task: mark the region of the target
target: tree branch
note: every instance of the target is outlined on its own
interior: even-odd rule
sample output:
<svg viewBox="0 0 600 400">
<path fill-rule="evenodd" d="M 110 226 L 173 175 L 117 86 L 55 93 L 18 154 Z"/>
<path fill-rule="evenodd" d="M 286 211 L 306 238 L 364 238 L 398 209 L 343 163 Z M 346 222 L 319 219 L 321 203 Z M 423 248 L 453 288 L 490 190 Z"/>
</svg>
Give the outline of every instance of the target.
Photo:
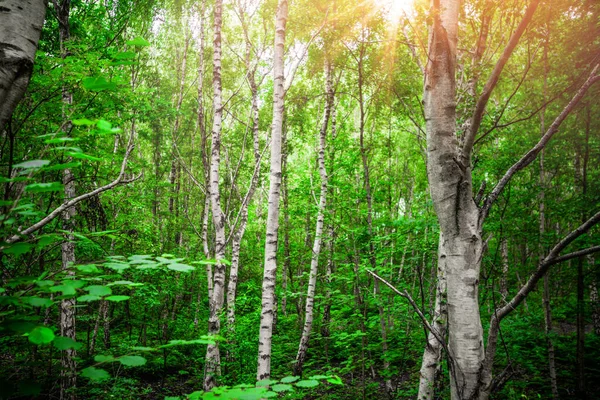
<svg viewBox="0 0 600 400">
<path fill-rule="evenodd" d="M 540 0 L 532 0 L 516 30 L 511 37 L 500 58 L 497 62 L 485 86 L 481 95 L 478 100 L 468 128 L 465 134 L 464 141 L 462 149 L 465 165 L 470 165 L 470 160 L 475 139 L 480 126 L 488 102 L 491 95 L 497 84 L 501 74 L 505 66 L 512 54 L 525 30 L 529 24 L 536 10 Z"/>
<path fill-rule="evenodd" d="M 122 183 L 129 183 L 137 180 L 140 176 L 129 179 L 124 179 L 128 159 L 134 147 L 132 134 L 130 138 L 128 145 L 121 167 L 120 172 L 117 178 L 108 184 L 98 188 L 92 191 L 66 201 L 41 220 L 36 223 L 5 240 L 6 243 L 10 244 L 18 242 L 24 239 L 24 237 L 29 235 L 44 227 L 67 209 L 74 206 L 82 201 L 97 195 L 113 188 Z"/>
<path fill-rule="evenodd" d="M 512 166 L 508 170 L 495 187 L 486 199 L 481 211 L 480 222 L 481 226 L 489 213 L 491 207 L 505 187 L 515 174 L 526 167 L 535 160 L 537 156 L 550 140 L 558 131 L 563 122 L 585 95 L 589 88 L 595 83 L 600 80 L 600 75 L 595 75 L 600 66 L 598 63 L 593 69 L 590 75 L 583 85 L 555 120 L 535 146 L 531 149 L 518 161 Z"/>
</svg>

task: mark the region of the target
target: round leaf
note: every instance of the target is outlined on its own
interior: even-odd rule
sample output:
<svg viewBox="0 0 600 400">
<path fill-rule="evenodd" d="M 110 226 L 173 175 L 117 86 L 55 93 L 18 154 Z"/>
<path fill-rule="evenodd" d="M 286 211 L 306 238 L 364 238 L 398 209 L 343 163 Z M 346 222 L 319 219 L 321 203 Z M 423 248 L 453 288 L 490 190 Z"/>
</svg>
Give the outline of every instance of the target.
<svg viewBox="0 0 600 400">
<path fill-rule="evenodd" d="M 44 327 L 40 326 L 33 329 L 28 335 L 29 341 L 33 343 L 38 345 L 43 344 L 47 344 L 53 341 L 55 337 L 54 333 L 51 329 Z"/>
<path fill-rule="evenodd" d="M 129 366 L 140 366 L 146 364 L 147 360 L 143 357 L 139 356 L 123 356 L 117 359 L 122 365 Z"/>
<path fill-rule="evenodd" d="M 110 378 L 110 376 L 108 372 L 102 369 L 100 369 L 93 367 L 89 367 L 82 370 L 81 375 L 88 378 L 93 381 L 102 381 Z"/>
</svg>

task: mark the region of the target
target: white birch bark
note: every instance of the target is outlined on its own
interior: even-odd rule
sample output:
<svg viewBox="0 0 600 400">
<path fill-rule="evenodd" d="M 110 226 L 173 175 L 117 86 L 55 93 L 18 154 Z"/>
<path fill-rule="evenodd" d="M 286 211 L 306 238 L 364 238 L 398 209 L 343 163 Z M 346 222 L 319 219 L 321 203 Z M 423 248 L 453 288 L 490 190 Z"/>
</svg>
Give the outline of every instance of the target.
<svg viewBox="0 0 600 400">
<path fill-rule="evenodd" d="M 262 289 L 261 320 L 260 319 L 257 376 L 257 381 L 270 377 L 271 367 L 271 356 L 272 334 L 275 312 L 275 289 L 277 262 L 277 248 L 279 217 L 279 209 L 281 178 L 281 156 L 283 121 L 285 92 L 284 59 L 286 24 L 288 15 L 288 0 L 279 0 L 276 19 L 274 53 L 274 96 L 273 119 L 271 137 L 271 163 L 265 248 L 264 271 Z"/>
<path fill-rule="evenodd" d="M 10 119 L 16 107 L 24 95 L 28 85 L 33 68 L 34 59 L 45 18 L 47 0 L 4 0 L 0 5 L 0 133 L 2 133 L 6 124 Z"/>
<path fill-rule="evenodd" d="M 307 296 L 305 308 L 305 321 L 294 367 L 294 375 L 299 376 L 302 374 L 303 365 L 306 358 L 313 321 L 314 311 L 314 303 L 318 269 L 319 258 L 321 250 L 325 212 L 327 202 L 328 178 L 325 163 L 325 152 L 327 137 L 327 131 L 328 127 L 334 100 L 333 94 L 331 66 L 328 64 L 326 74 L 326 102 L 323 119 L 319 136 L 318 163 L 321 182 L 318 210 L 312 253 L 307 292 Z"/>
<path fill-rule="evenodd" d="M 461 2 L 457 0 L 434 2 L 433 21 L 429 44 L 429 61 L 426 67 L 424 94 L 424 106 L 427 136 L 427 165 L 431 194 L 441 230 L 440 258 L 446 269 L 449 334 L 449 348 L 453 358 L 451 378 L 451 389 L 452 399 L 469 398 L 477 390 L 479 369 L 483 358 L 483 332 L 480 319 L 478 300 L 478 289 L 482 244 L 479 226 L 479 211 L 472 197 L 472 188 L 470 160 L 464 160 L 461 156 L 456 135 L 456 83 L 455 79 L 458 20 Z"/>
<path fill-rule="evenodd" d="M 420 379 L 418 396 L 418 400 L 432 400 L 434 395 L 436 375 L 439 369 L 442 355 L 442 343 L 438 340 L 433 332 L 429 332 L 420 371 Z M 445 339 L 447 331 L 447 320 L 448 316 L 447 301 L 446 268 L 445 261 L 447 257 L 443 252 L 442 244 L 443 240 L 441 233 L 440 235 L 438 249 L 438 263 L 436 293 L 434 309 L 434 313 L 431 326 L 436 332 L 438 337 Z"/>
<path fill-rule="evenodd" d="M 221 60 L 222 53 L 221 44 L 222 10 L 222 0 L 216 0 L 214 8 L 213 72 L 213 106 L 214 114 L 213 119 L 211 153 L 210 170 L 210 190 L 211 208 L 215 233 L 215 256 L 216 262 L 214 267 L 212 296 L 209 300 L 209 316 L 208 331 L 209 335 L 218 335 L 220 331 L 220 315 L 223 306 L 225 287 L 225 273 L 226 266 L 222 261 L 225 257 L 226 238 L 225 233 L 225 218 L 221 206 L 219 184 L 219 174 L 221 139 L 222 117 L 222 101 Z M 204 382 L 204 389 L 208 391 L 216 385 L 216 379 L 220 372 L 220 352 L 218 342 L 207 346 Z"/>
</svg>

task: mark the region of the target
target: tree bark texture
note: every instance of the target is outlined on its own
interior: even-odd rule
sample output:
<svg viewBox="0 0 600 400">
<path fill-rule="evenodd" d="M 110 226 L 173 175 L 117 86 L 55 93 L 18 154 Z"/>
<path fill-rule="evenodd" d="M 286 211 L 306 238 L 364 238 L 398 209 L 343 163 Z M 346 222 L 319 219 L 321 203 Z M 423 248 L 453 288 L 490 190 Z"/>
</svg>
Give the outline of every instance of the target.
<svg viewBox="0 0 600 400">
<path fill-rule="evenodd" d="M 429 332 L 427 338 L 427 343 L 424 352 L 420 374 L 420 379 L 418 396 L 418 400 L 433 400 L 435 392 L 435 382 L 442 358 L 442 351 L 443 347 L 438 338 L 445 338 L 447 333 L 448 310 L 447 303 L 446 269 L 445 260 L 442 256 L 441 247 L 443 243 L 442 235 L 440 234 L 438 254 L 438 262 L 436 288 L 436 293 L 433 317 L 431 325 L 438 335 L 433 332 Z"/>
<path fill-rule="evenodd" d="M 219 174 L 221 139 L 222 115 L 223 110 L 222 101 L 221 62 L 222 51 L 221 45 L 222 10 L 223 6 L 222 0 L 216 0 L 214 8 L 213 72 L 213 95 L 214 99 L 213 106 L 214 113 L 213 120 L 210 171 L 210 190 L 211 208 L 215 233 L 215 256 L 216 262 L 214 267 L 213 282 L 213 294 L 209 301 L 209 318 L 208 331 L 209 335 L 219 335 L 221 323 L 220 318 L 224 300 L 226 265 L 223 261 L 225 254 L 226 239 L 225 232 L 225 218 L 221 206 L 219 183 Z M 220 354 L 218 342 L 207 345 L 204 385 L 204 390 L 211 390 L 216 384 L 216 378 L 220 373 Z"/>
<path fill-rule="evenodd" d="M 271 163 L 265 248 L 264 271 L 262 289 L 261 318 L 260 320 L 257 380 L 269 378 L 271 370 L 271 357 L 272 335 L 275 313 L 275 289 L 277 262 L 277 249 L 279 218 L 279 210 L 281 179 L 281 157 L 284 103 L 285 92 L 284 59 L 286 25 L 288 14 L 288 0 L 279 0 L 276 19 L 274 53 L 274 95 L 273 120 L 271 134 Z"/>
<path fill-rule="evenodd" d="M 5 125 L 10 119 L 16 107 L 25 94 L 33 69 L 33 64 L 45 17 L 47 0 L 4 0 L 0 6 L 0 133 L 4 131 Z"/>
<path fill-rule="evenodd" d="M 439 258 L 446 269 L 449 339 L 449 348 L 454 362 L 451 366 L 451 391 L 453 399 L 467 399 L 473 396 L 477 390 L 480 366 L 483 360 L 483 335 L 478 302 L 478 290 L 482 245 L 479 223 L 479 211 L 473 199 L 470 161 L 463 163 L 456 135 L 456 84 L 455 80 L 458 19 L 461 1 L 456 0 L 440 1 L 434 1 L 433 22 L 429 42 L 429 61 L 426 67 L 424 94 L 424 106 L 427 136 L 427 169 L 431 193 L 442 236 Z"/>
</svg>

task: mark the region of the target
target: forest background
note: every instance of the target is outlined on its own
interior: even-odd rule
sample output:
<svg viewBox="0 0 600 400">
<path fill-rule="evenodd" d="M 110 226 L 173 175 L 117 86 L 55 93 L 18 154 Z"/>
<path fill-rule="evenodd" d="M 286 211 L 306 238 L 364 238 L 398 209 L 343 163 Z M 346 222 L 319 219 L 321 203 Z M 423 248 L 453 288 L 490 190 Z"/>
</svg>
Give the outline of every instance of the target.
<svg viewBox="0 0 600 400">
<path fill-rule="evenodd" d="M 54 0 L 0 1 L 0 145 L 1 188 L 0 388 L 2 398 L 329 398 L 465 399 L 592 398 L 600 388 L 600 301 L 598 297 L 600 235 L 595 224 L 600 221 L 600 150 L 599 123 L 600 3 L 593 0 L 438 0 L 428 1 L 314 0 Z"/>
</svg>

